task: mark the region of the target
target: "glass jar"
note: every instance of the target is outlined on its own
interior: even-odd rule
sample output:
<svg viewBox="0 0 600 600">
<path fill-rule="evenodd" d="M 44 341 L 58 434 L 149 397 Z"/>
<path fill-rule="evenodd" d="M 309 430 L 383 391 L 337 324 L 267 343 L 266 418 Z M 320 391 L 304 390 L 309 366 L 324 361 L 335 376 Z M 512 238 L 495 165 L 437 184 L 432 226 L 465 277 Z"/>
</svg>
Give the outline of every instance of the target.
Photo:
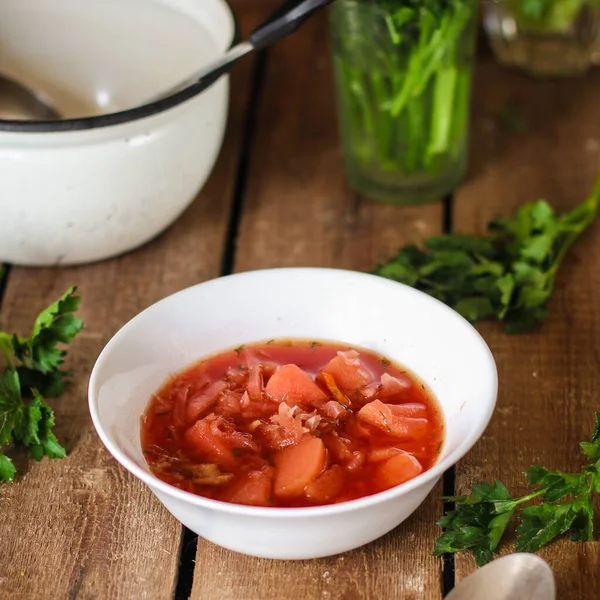
<svg viewBox="0 0 600 600">
<path fill-rule="evenodd" d="M 586 71 L 591 65 L 600 61 L 600 0 L 484 0 L 484 26 L 497 59 L 503 65 L 519 68 L 534 76 L 560 76 L 577 75 Z"/>
<path fill-rule="evenodd" d="M 471 84 L 477 26 L 478 0 L 337 0 L 330 6 L 330 25 L 339 119 L 348 180 L 353 189 L 373 200 L 402 204 L 439 200 L 453 190 L 465 175 Z"/>
</svg>

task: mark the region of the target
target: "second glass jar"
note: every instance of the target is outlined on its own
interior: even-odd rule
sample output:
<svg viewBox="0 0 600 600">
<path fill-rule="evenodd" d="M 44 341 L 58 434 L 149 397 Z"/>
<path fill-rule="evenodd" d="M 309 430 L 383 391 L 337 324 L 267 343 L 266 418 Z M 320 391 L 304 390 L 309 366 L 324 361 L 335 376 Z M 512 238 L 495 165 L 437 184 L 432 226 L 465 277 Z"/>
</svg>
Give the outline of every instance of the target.
<svg viewBox="0 0 600 600">
<path fill-rule="evenodd" d="M 438 200 L 453 190 L 463 177 L 466 167 L 468 127 L 478 2 L 474 0 L 336 0 L 330 8 L 330 23 L 340 125 L 349 184 L 357 191 L 375 200 L 403 204 Z"/>
<path fill-rule="evenodd" d="M 510 67 L 516 67 L 534 76 L 560 76 L 579 75 L 600 62 L 600 0 L 484 0 L 484 25 L 495 54 L 500 63 Z"/>
</svg>

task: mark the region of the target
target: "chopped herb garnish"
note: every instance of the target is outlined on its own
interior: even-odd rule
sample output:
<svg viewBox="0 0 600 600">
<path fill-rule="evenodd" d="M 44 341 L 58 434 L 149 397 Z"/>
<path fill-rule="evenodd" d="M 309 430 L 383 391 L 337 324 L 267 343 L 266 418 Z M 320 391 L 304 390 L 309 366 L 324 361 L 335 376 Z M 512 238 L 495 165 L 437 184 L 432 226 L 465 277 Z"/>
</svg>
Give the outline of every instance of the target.
<svg viewBox="0 0 600 600">
<path fill-rule="evenodd" d="M 241 353 L 244 349 L 245 345 L 241 345 L 238 347 L 234 349 L 236 350 L 234 350 L 239 357 Z"/>
<path fill-rule="evenodd" d="M 388 424 L 386 416 L 382 411 L 377 411 L 381 414 L 383 422 L 387 430 L 387 432 L 391 432 L 392 431 Z"/>
<path fill-rule="evenodd" d="M 245 448 L 241 447 L 236 447 L 232 448 L 232 454 L 237 457 L 241 456 L 245 451 Z"/>
<path fill-rule="evenodd" d="M 377 362 L 382 365 L 382 366 L 387 367 L 391 365 L 391 361 L 388 359 L 384 357 L 381 357 Z"/>
<path fill-rule="evenodd" d="M 312 341 L 309 345 L 309 348 L 314 351 L 317 347 L 322 346 L 322 343 L 316 341 Z"/>
<path fill-rule="evenodd" d="M 238 364 L 237 367 L 238 370 L 246 370 L 246 366 L 242 364 Z"/>
</svg>

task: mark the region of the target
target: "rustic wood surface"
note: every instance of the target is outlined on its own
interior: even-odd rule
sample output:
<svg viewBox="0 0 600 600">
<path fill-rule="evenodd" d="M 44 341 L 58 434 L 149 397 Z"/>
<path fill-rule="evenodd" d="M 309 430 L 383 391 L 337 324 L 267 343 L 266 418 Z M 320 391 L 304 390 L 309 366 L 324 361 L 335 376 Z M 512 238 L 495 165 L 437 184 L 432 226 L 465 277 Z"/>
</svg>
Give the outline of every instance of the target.
<svg viewBox="0 0 600 600">
<path fill-rule="evenodd" d="M 73 387 L 53 404 L 57 415 L 56 433 L 70 453 L 66 460 L 19 464 L 21 474 L 14 484 L 0 486 L 0 600 L 97 598 L 110 600 L 192 598 L 196 600 L 396 600 L 439 600 L 443 594 L 442 560 L 431 558 L 441 508 L 441 483 L 408 521 L 380 540 L 353 552 L 323 560 L 291 562 L 260 560 L 232 553 L 199 539 L 195 559 L 182 554 L 182 529 L 146 488 L 114 462 L 96 436 L 88 414 L 86 388 L 91 365 L 110 336 L 131 317 L 156 300 L 179 289 L 227 272 L 278 266 L 326 266 L 365 270 L 388 257 L 401 245 L 437 233 L 446 226 L 442 204 L 404 208 L 370 204 L 350 192 L 345 185 L 335 106 L 325 18 L 317 17 L 300 32 L 267 52 L 263 68 L 255 70 L 257 57 L 248 57 L 234 70 L 228 133 L 217 168 L 198 199 L 176 224 L 152 243 L 123 257 L 90 266 L 58 269 L 11 269 L 0 307 L 2 329 L 25 332 L 34 314 L 76 282 L 84 298 L 81 314 L 87 327 L 74 344 L 68 366 L 74 373 Z M 506 337 L 495 324 L 480 327 L 497 360 L 501 384 L 498 411 L 480 444 L 457 466 L 456 490 L 463 493 L 473 481 L 500 478 L 517 494 L 525 488 L 520 473 L 534 461 L 566 470 L 579 466 L 577 442 L 588 434 L 600 389 L 600 298 L 600 227 L 599 223 L 572 252 L 561 272 L 548 323 L 530 336 Z M 568 81 L 534 81 L 499 69 L 488 56 L 481 58 L 476 79 L 470 174 L 452 201 L 451 222 L 455 231 L 482 232 L 491 217 L 508 214 L 521 204 L 543 195 L 561 210 L 579 202 L 589 190 L 600 159 L 600 72 Z M 541 553 L 555 569 L 561 599 L 600 598 L 600 545 L 559 542 Z M 278 0 L 231 1 L 244 33 L 254 27 Z M 523 118 L 525 129 L 521 134 L 497 116 L 508 101 Z M 475 567 L 461 555 L 455 560 L 458 581 Z M 185 534 L 186 544 L 194 550 L 194 535 Z M 454 574 L 446 568 L 447 582 Z"/>
<path fill-rule="evenodd" d="M 499 371 L 500 391 L 497 411 L 483 439 L 457 467 L 457 493 L 467 492 L 470 484 L 483 480 L 501 479 L 515 494 L 525 493 L 525 480 L 521 473 L 534 463 L 568 472 L 578 470 L 582 463 L 577 443 L 590 436 L 594 412 L 600 409 L 600 376 L 599 361 L 600 339 L 600 223 L 596 222 L 572 250 L 558 276 L 556 291 L 550 303 L 550 317 L 539 330 L 524 336 L 507 336 L 495 324 L 479 327 L 495 357 Z M 477 74 L 472 134 L 471 175 L 454 197 L 453 228 L 461 232 L 483 232 L 488 221 L 500 215 L 511 214 L 520 204 L 544 197 L 558 210 L 567 210 L 583 200 L 590 191 L 600 165 L 600 71 L 595 71 L 580 79 L 549 81 L 536 81 L 504 71 L 490 60 L 481 60 Z M 541 555 L 550 563 L 556 574 L 559 599 L 600 598 L 600 543 L 575 544 L 568 541 L 560 541 L 542 550 Z M 515 128 L 497 117 L 508 103 L 522 124 Z M 462 556 L 457 559 L 457 580 L 475 568 L 471 561 Z"/>
</svg>

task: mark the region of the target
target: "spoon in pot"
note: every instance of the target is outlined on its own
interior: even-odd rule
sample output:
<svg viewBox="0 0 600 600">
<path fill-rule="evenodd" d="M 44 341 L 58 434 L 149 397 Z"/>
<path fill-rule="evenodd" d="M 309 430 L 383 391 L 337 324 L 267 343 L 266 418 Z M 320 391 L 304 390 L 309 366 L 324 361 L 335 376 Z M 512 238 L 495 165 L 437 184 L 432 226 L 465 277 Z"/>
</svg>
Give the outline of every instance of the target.
<svg viewBox="0 0 600 600">
<path fill-rule="evenodd" d="M 0 74 L 0 119 L 21 120 L 56 120 L 60 119 L 60 115 L 41 94 L 36 93 L 14 80 Z"/>
<path fill-rule="evenodd" d="M 555 600 L 556 594 L 554 578 L 551 569 L 545 561 L 534 554 L 522 553 L 515 553 L 495 560 L 468 576 L 446 596 L 444 600 Z"/>
<path fill-rule="evenodd" d="M 197 93 L 209 86 L 224 73 L 228 71 L 231 65 L 239 59 L 254 50 L 259 50 L 267 47 L 296 31 L 313 13 L 334 1 L 332 0 L 286 0 L 270 17 L 250 34 L 248 40 L 234 46 L 220 58 L 196 72 L 191 76 L 168 90 L 148 100 L 146 104 L 158 101 L 186 88 L 193 85 Z"/>
<path fill-rule="evenodd" d="M 146 105 L 165 98 L 194 84 L 196 93 L 208 87 L 224 73 L 228 71 L 230 66 L 237 60 L 254 50 L 260 50 L 293 33 L 317 10 L 331 3 L 334 0 L 286 0 L 268 19 L 251 33 L 247 41 L 237 44 L 221 57 L 172 88 L 146 101 Z M 57 120 L 61 118 L 55 109 L 40 95 L 11 79 L 0 75 L 0 119 L 23 120 Z"/>
</svg>

